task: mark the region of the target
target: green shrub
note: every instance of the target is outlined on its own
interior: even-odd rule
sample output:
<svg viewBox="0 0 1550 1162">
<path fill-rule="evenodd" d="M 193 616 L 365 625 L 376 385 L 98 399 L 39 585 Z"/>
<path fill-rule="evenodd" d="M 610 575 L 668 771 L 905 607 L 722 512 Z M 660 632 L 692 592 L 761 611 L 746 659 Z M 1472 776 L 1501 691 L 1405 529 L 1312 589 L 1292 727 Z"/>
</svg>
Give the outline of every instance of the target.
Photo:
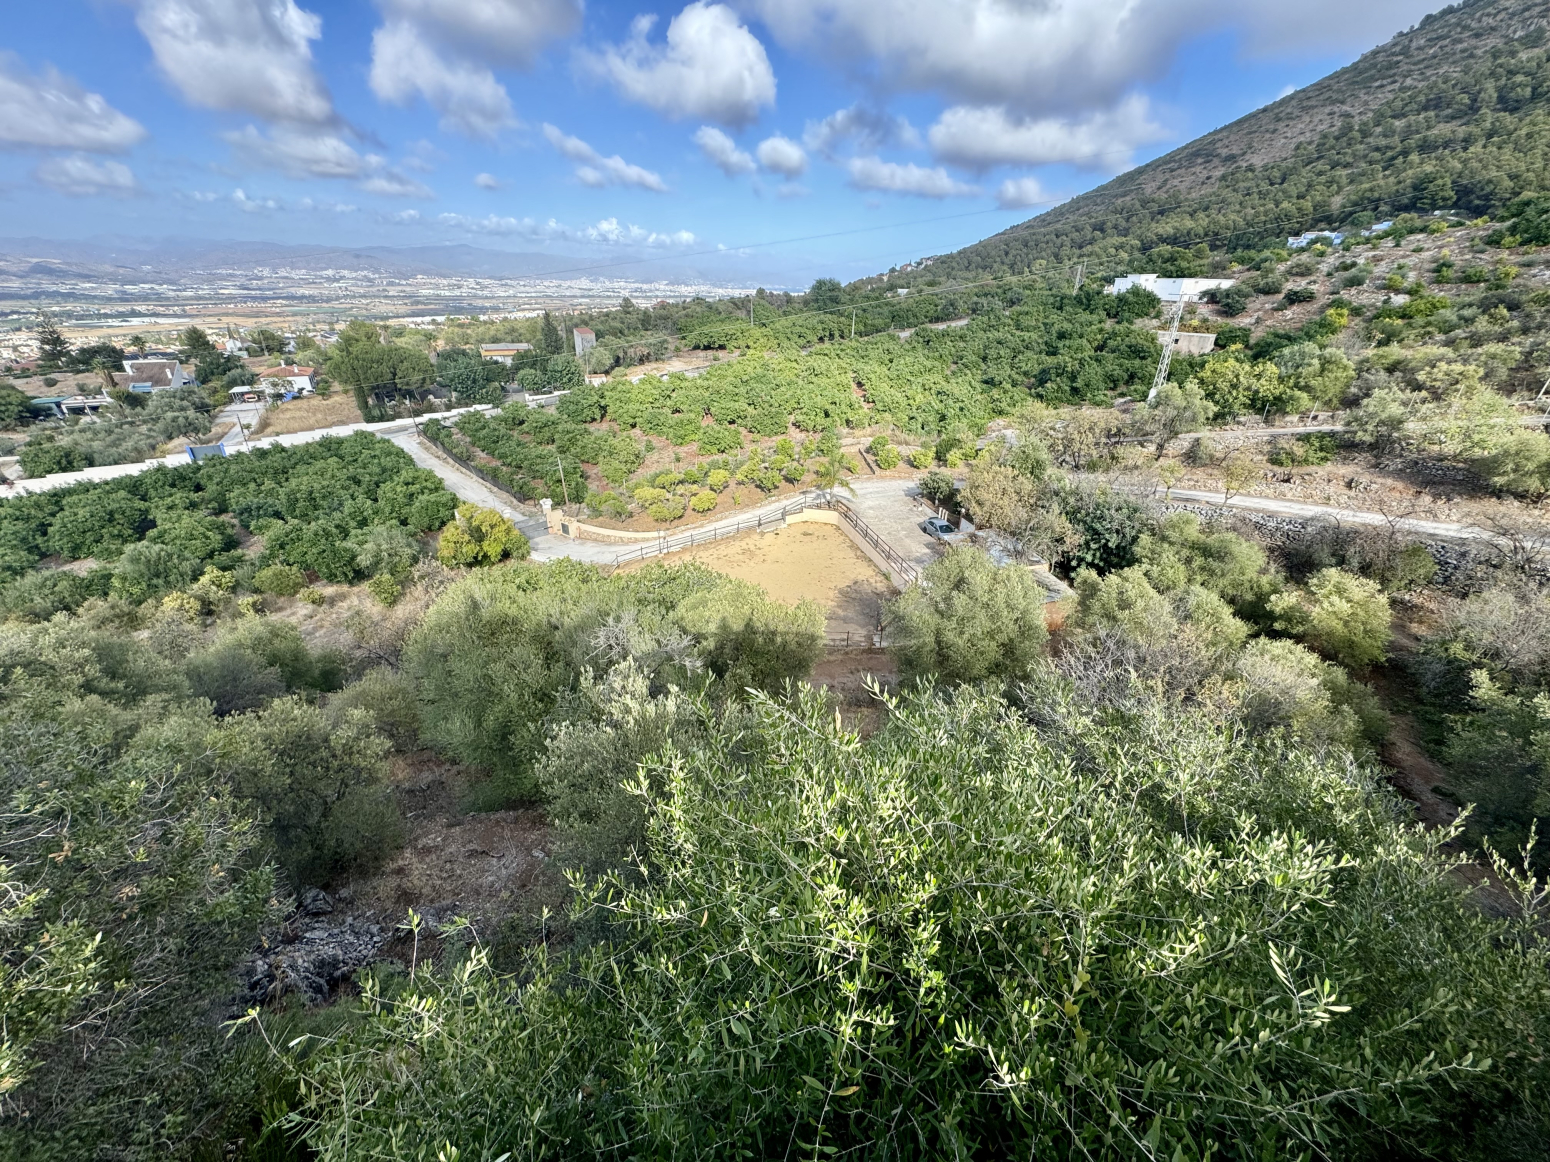
<svg viewBox="0 0 1550 1162">
<path fill-rule="evenodd" d="M 603 1155 L 761 1157 L 796 1134 L 850 1157 L 1187 1157 L 1208 1140 L 1228 1157 L 1293 1155 L 1326 1141 L 1343 1157 L 1490 1156 L 1501 1118 L 1522 1118 L 1527 1141 L 1538 1141 L 1539 1067 L 1520 1050 L 1547 1025 L 1546 950 L 1527 919 L 1491 919 L 1441 869 L 1443 836 L 1410 825 L 1377 774 L 1339 753 L 1245 738 L 1172 703 L 1126 712 L 1075 704 L 1047 671 L 1008 700 L 967 690 L 894 704 L 887 727 L 865 740 L 841 727 L 822 695 L 758 707 L 758 720 L 671 748 L 642 777 L 650 875 L 609 874 L 579 889 L 579 916 L 606 937 L 533 951 L 515 976 L 497 976 L 479 951 L 455 972 L 369 984 L 359 1019 L 303 1060 L 310 1146 L 322 1156 L 431 1155 L 450 1139 L 469 1157 L 495 1156 L 526 1130 Z M 662 722 L 623 715 L 616 763 L 663 736 Z M 413 1071 L 381 1068 L 395 1052 L 418 1062 Z M 1178 1101 L 1152 1100 L 1161 1076 Z"/>
<path fill-rule="evenodd" d="M 168 592 L 188 587 L 200 573 L 199 562 L 165 545 L 141 542 L 129 545 L 120 555 L 114 567 L 110 590 L 113 595 L 134 604 L 157 598 Z"/>
<path fill-rule="evenodd" d="M 370 578 L 366 583 L 366 590 L 384 606 L 393 606 L 401 595 L 401 582 L 389 573 L 378 573 Z"/>
<path fill-rule="evenodd" d="M 1030 571 L 1020 566 L 997 567 L 983 551 L 965 547 L 952 549 L 925 568 L 920 579 L 891 604 L 889 635 L 903 674 L 916 678 L 934 677 L 947 684 L 988 679 L 1017 679 L 1026 675 L 1042 652 L 1047 636 L 1044 619 L 1046 595 Z"/>
<path fill-rule="evenodd" d="M 384 665 L 369 671 L 359 679 L 328 698 L 324 713 L 331 724 L 342 725 L 351 711 L 362 711 L 369 715 L 376 730 L 389 740 L 397 751 L 407 752 L 417 749 L 420 744 L 420 709 L 413 681 L 406 675 Z"/>
<path fill-rule="evenodd" d="M 305 574 L 299 569 L 290 565 L 270 565 L 258 570 L 254 575 L 252 585 L 255 592 L 284 597 L 295 597 L 306 584 Z"/>
<path fill-rule="evenodd" d="M 401 839 L 402 826 L 386 780 L 388 741 L 377 733 L 366 710 L 349 710 L 331 718 L 298 698 L 277 699 L 265 709 L 227 719 L 215 742 L 218 772 L 239 798 L 251 804 L 265 821 L 277 862 L 294 888 L 323 881 L 340 870 L 379 863 Z"/>
<path fill-rule="evenodd" d="M 934 461 L 932 450 L 928 448 L 917 448 L 909 454 L 908 461 L 912 467 L 921 470 L 929 469 Z"/>
<path fill-rule="evenodd" d="M 707 474 L 705 482 L 708 488 L 717 493 L 724 491 L 731 482 L 732 476 L 726 469 L 713 469 Z"/>
<path fill-rule="evenodd" d="M 672 521 L 681 518 L 686 510 L 685 502 L 682 497 L 671 496 L 648 505 L 647 513 L 653 520 L 663 523 Z"/>
<path fill-rule="evenodd" d="M 1349 668 L 1362 668 L 1384 660 L 1391 634 L 1389 601 L 1377 583 L 1334 568 L 1327 568 L 1311 577 L 1305 591 L 1289 591 L 1272 597 L 1268 603 L 1277 630 L 1301 638 L 1312 648 Z"/>
<path fill-rule="evenodd" d="M 885 471 L 898 467 L 901 461 L 901 455 L 898 449 L 890 444 L 876 453 L 875 458 L 879 468 Z"/>
<path fill-rule="evenodd" d="M 456 519 L 443 530 L 438 545 L 438 558 L 442 564 L 452 567 L 471 567 L 492 565 L 507 559 L 526 560 L 530 550 L 529 542 L 510 520 L 494 510 L 470 504 L 459 505 Z"/>
<path fill-rule="evenodd" d="M 695 494 L 690 501 L 690 506 L 695 513 L 705 513 L 714 509 L 719 501 L 715 492 L 707 490 Z"/>
</svg>

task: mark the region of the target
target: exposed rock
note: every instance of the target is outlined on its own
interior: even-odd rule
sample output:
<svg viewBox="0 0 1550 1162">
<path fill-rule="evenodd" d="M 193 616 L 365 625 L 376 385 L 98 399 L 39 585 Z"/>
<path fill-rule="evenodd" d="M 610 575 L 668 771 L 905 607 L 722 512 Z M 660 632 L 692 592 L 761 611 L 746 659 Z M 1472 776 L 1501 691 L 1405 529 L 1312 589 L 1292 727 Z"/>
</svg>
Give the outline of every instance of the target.
<svg viewBox="0 0 1550 1162">
<path fill-rule="evenodd" d="M 238 967 L 243 1001 L 247 1004 L 262 1004 L 292 993 L 300 994 L 310 1006 L 328 1002 L 338 987 L 358 970 L 373 962 L 387 937 L 380 925 L 348 916 L 342 924 L 314 923 L 303 928 L 293 940 L 273 947 L 251 958 Z"/>
<path fill-rule="evenodd" d="M 334 909 L 334 902 L 326 892 L 319 888 L 304 889 L 299 901 L 299 910 L 302 915 L 315 916 L 330 914 Z"/>
</svg>

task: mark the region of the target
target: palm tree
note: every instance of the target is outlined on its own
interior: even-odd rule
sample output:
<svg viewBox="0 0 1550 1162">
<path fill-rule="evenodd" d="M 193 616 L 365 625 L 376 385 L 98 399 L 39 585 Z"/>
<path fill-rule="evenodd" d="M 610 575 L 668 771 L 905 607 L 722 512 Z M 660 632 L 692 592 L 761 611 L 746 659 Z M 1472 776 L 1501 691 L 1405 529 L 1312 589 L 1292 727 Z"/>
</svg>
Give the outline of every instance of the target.
<svg viewBox="0 0 1550 1162">
<path fill-rule="evenodd" d="M 815 481 L 823 491 L 832 491 L 838 486 L 854 496 L 856 494 L 852 484 L 840 475 L 846 468 L 838 456 L 826 459 L 813 469 Z"/>
</svg>

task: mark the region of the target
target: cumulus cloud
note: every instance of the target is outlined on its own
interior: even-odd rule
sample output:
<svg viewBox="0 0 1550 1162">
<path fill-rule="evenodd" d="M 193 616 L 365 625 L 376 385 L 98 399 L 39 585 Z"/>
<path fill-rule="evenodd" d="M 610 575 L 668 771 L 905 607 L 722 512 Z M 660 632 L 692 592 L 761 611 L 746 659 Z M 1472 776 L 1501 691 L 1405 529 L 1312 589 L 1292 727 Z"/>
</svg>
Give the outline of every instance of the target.
<svg viewBox="0 0 1550 1162">
<path fill-rule="evenodd" d="M 592 226 L 576 228 L 564 225 L 552 218 L 542 222 L 531 218 L 504 217 L 492 214 L 481 218 L 445 212 L 436 219 L 443 225 L 472 233 L 505 237 L 517 236 L 534 241 L 558 241 L 604 245 L 623 245 L 656 249 L 682 248 L 694 245 L 698 240 L 693 233 L 685 230 L 663 233 L 648 230 L 632 224 L 621 224 L 616 217 L 605 218 Z"/>
<path fill-rule="evenodd" d="M 301 210 L 329 213 L 342 214 L 357 212 L 358 207 L 352 204 L 336 202 L 331 200 L 323 199 L 316 200 L 309 197 L 304 197 L 296 204 Z"/>
<path fill-rule="evenodd" d="M 508 93 L 488 68 L 444 56 L 426 39 L 417 25 L 394 19 L 375 31 L 373 38 L 372 62 L 369 78 L 371 89 L 381 100 L 404 106 L 419 95 L 441 114 L 441 129 L 474 138 L 493 139 L 501 130 L 517 123 Z"/>
<path fill-rule="evenodd" d="M 578 164 L 575 174 L 584 184 L 595 187 L 618 185 L 635 186 L 657 192 L 666 192 L 668 187 L 658 174 L 625 161 L 618 155 L 605 157 L 583 140 L 565 133 L 553 125 L 545 123 L 542 128 L 545 138 L 559 153 Z"/>
<path fill-rule="evenodd" d="M 111 107 L 101 95 L 87 91 L 49 65 L 37 76 L 30 74 L 16 55 L 0 51 L 0 147 L 21 148 L 52 148 L 104 152 L 121 152 L 145 138 L 146 130 L 135 120 Z"/>
<path fill-rule="evenodd" d="M 702 126 L 694 135 L 693 139 L 710 161 L 717 166 L 730 178 L 751 172 L 757 167 L 754 160 L 748 153 L 739 149 L 731 138 L 722 130 L 709 126 Z"/>
<path fill-rule="evenodd" d="M 726 5 L 696 0 L 685 7 L 669 24 L 664 45 L 652 44 L 648 38 L 657 17 L 646 15 L 635 18 L 630 39 L 620 46 L 606 46 L 601 52 L 580 54 L 583 64 L 608 81 L 626 98 L 649 107 L 671 118 L 696 117 L 740 128 L 755 120 L 761 108 L 774 102 L 777 82 L 763 45 Z"/>
<path fill-rule="evenodd" d="M 912 163 L 903 164 L 884 161 L 874 156 L 852 158 L 846 166 L 851 184 L 857 189 L 893 192 L 933 198 L 976 195 L 982 192 L 979 187 L 957 181 L 941 167 L 922 167 Z"/>
<path fill-rule="evenodd" d="M 870 107 L 856 105 L 838 111 L 817 122 L 808 121 L 804 131 L 803 143 L 810 149 L 832 159 L 841 148 L 847 145 L 862 153 L 875 153 L 883 147 L 895 144 L 911 147 L 919 145 L 919 135 L 905 117 L 892 115 Z"/>
<path fill-rule="evenodd" d="M 417 210 L 410 209 L 382 215 L 382 220 L 396 225 L 409 225 L 417 223 L 421 220 L 421 213 Z"/>
<path fill-rule="evenodd" d="M 434 193 L 421 183 L 388 166 L 382 156 L 360 153 L 337 132 L 282 125 L 265 133 L 251 125 L 223 135 L 240 157 L 254 165 L 277 169 L 291 177 L 355 180 L 362 191 L 384 196 L 430 198 Z"/>
<path fill-rule="evenodd" d="M 254 198 L 247 195 L 243 189 L 237 188 L 232 192 L 231 199 L 238 209 L 248 213 L 272 212 L 280 208 L 279 202 L 272 198 Z"/>
<path fill-rule="evenodd" d="M 492 191 L 502 189 L 503 183 L 493 175 L 488 173 L 479 173 L 473 180 L 475 186 L 481 189 Z"/>
<path fill-rule="evenodd" d="M 400 197 L 430 199 L 434 197 L 434 192 L 421 183 L 400 172 L 390 169 L 382 169 L 364 178 L 359 184 L 359 188 L 364 192 L 386 197 Z"/>
<path fill-rule="evenodd" d="M 245 112 L 265 120 L 317 126 L 337 124 L 338 119 L 330 95 L 314 67 L 310 44 L 322 35 L 322 19 L 287 0 L 140 0 L 136 20 L 161 71 L 190 103 L 207 108 Z"/>
<path fill-rule="evenodd" d="M 1373 0 L 1361 5 L 1314 0 L 1295 5 L 1258 0 L 1127 0 L 1119 5 L 1070 0 L 739 0 L 740 8 L 759 17 L 780 44 L 827 56 L 884 89 L 938 92 L 963 104 L 1006 105 L 1026 115 L 1111 105 L 1138 82 L 1158 77 L 1171 65 L 1175 48 L 1209 28 L 1233 27 L 1243 31 L 1252 47 L 1284 52 L 1288 44 L 1328 46 L 1332 37 L 1362 48 L 1435 7 L 1435 0 Z"/>
<path fill-rule="evenodd" d="M 761 142 L 755 151 L 758 161 L 765 169 L 778 173 L 788 179 L 794 179 L 806 171 L 808 164 L 807 155 L 797 143 L 778 134 Z"/>
<path fill-rule="evenodd" d="M 386 17 L 412 25 L 441 48 L 494 66 L 523 68 L 530 67 L 545 44 L 572 34 L 581 26 L 582 6 L 579 0 L 377 0 Z"/>
<path fill-rule="evenodd" d="M 278 169 L 293 177 L 317 177 L 341 179 L 356 179 L 364 176 L 382 163 L 380 158 L 360 153 L 335 131 L 280 125 L 266 133 L 251 124 L 241 130 L 225 133 L 223 137 L 243 159 L 254 165 Z"/>
<path fill-rule="evenodd" d="M 124 163 L 108 160 L 94 160 L 80 154 L 44 159 L 34 170 L 35 179 L 61 193 L 78 196 L 101 195 L 129 196 L 137 192 L 138 187 L 132 171 Z"/>
<path fill-rule="evenodd" d="M 1021 118 L 1011 114 L 1005 106 L 957 106 L 947 109 L 927 133 L 930 145 L 938 160 L 977 170 L 1003 164 L 1071 163 L 1089 169 L 1116 169 L 1128 165 L 1135 146 L 1162 138 L 1166 132 L 1152 120 L 1147 99 L 1133 94 L 1111 109 L 1076 118 Z"/>
<path fill-rule="evenodd" d="M 1046 202 L 1045 193 L 1041 185 L 1036 178 L 1029 176 L 1018 178 L 1007 179 L 999 187 L 996 195 L 998 203 L 1003 209 L 1024 209 Z"/>
</svg>

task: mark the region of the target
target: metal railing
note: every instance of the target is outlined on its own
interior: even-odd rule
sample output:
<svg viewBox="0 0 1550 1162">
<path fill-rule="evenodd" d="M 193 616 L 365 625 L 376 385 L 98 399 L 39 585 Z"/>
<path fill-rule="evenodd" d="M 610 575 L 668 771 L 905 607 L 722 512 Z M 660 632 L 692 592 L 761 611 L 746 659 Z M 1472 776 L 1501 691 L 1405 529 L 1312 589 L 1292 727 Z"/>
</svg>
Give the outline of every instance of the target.
<svg viewBox="0 0 1550 1162">
<path fill-rule="evenodd" d="M 919 570 L 883 540 L 881 536 L 862 520 L 850 505 L 831 494 L 821 506 L 833 509 L 895 570 L 906 585 L 919 579 Z"/>
<path fill-rule="evenodd" d="M 863 521 L 850 505 L 827 492 L 809 491 L 802 494 L 794 501 L 754 518 L 672 537 L 664 533 L 658 541 L 645 544 L 616 556 L 613 564 L 617 566 L 717 541 L 749 531 L 760 531 L 772 525 L 784 524 L 790 516 L 812 509 L 834 510 L 888 565 L 906 585 L 919 579 L 919 569 L 906 560 Z"/>
<path fill-rule="evenodd" d="M 812 508 L 825 506 L 811 500 L 818 494 L 804 493 L 802 497 L 776 510 L 764 513 L 756 517 L 699 531 L 693 531 L 673 536 L 663 532 L 657 541 L 644 544 L 616 556 L 614 562 L 616 566 L 713 542 L 750 531 L 760 531 L 772 525 L 783 524 L 790 515 Z"/>
</svg>

